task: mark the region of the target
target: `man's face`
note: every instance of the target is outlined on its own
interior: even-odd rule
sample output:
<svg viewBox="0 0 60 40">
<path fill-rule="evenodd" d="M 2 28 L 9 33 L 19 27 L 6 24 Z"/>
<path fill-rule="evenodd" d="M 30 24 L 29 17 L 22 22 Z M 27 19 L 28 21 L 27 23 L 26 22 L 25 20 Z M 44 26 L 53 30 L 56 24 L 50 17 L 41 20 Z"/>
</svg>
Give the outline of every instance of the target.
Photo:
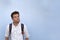
<svg viewBox="0 0 60 40">
<path fill-rule="evenodd" d="M 13 21 L 13 22 L 17 23 L 21 20 L 19 18 L 19 14 L 14 14 L 12 19 Z"/>
</svg>

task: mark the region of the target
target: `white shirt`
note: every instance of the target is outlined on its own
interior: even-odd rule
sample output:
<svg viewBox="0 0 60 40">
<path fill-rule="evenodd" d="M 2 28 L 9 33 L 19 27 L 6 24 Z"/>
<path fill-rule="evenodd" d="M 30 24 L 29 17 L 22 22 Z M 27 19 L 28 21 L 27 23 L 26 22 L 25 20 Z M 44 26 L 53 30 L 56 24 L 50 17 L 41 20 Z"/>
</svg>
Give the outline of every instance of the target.
<svg viewBox="0 0 60 40">
<path fill-rule="evenodd" d="M 12 25 L 11 36 L 11 40 L 23 40 L 23 38 L 21 30 L 21 23 L 20 23 L 16 26 L 15 27 L 13 23 Z M 24 33 L 26 38 L 28 38 L 29 37 L 28 32 L 25 24 L 24 26 Z M 6 30 L 5 37 L 9 37 L 9 25 L 8 25 Z"/>
</svg>

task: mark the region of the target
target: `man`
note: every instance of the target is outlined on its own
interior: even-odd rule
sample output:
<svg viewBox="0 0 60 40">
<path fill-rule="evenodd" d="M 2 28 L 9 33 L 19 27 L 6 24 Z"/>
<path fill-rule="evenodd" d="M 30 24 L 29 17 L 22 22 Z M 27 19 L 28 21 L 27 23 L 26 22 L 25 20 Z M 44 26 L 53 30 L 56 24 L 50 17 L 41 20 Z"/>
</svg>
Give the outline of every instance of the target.
<svg viewBox="0 0 60 40">
<path fill-rule="evenodd" d="M 11 17 L 13 22 L 12 23 L 11 36 L 10 34 L 11 38 L 10 40 L 23 40 L 23 35 L 21 29 L 21 23 L 19 17 L 20 16 L 18 11 L 14 11 L 13 13 L 12 11 Z M 24 30 L 25 40 L 29 40 L 28 32 L 25 24 L 24 25 Z M 9 40 L 9 26 L 8 24 L 5 35 L 5 40 Z"/>
</svg>

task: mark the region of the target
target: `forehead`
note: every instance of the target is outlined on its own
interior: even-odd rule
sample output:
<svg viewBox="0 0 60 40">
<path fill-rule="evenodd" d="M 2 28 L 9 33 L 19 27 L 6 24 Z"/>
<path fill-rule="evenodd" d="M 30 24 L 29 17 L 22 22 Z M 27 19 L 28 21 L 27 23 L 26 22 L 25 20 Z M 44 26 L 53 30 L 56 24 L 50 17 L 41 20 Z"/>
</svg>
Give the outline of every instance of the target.
<svg viewBox="0 0 60 40">
<path fill-rule="evenodd" d="M 14 14 L 13 17 L 19 17 L 19 15 L 18 14 Z"/>
</svg>

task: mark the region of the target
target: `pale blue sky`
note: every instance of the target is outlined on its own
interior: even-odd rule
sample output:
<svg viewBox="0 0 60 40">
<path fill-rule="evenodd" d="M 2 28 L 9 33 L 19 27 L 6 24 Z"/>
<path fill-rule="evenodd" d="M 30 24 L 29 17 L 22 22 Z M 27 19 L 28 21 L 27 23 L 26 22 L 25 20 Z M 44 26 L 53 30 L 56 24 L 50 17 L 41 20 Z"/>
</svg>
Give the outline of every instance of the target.
<svg viewBox="0 0 60 40">
<path fill-rule="evenodd" d="M 21 22 L 26 24 L 30 35 L 30 40 L 60 40 L 60 1 L 58 0 L 0 0 L 0 40 L 4 40 L 5 31 L 7 24 L 11 23 L 12 20 L 11 20 L 10 16 L 11 12 L 15 11 L 16 10 L 20 12 L 21 18 Z"/>
</svg>

